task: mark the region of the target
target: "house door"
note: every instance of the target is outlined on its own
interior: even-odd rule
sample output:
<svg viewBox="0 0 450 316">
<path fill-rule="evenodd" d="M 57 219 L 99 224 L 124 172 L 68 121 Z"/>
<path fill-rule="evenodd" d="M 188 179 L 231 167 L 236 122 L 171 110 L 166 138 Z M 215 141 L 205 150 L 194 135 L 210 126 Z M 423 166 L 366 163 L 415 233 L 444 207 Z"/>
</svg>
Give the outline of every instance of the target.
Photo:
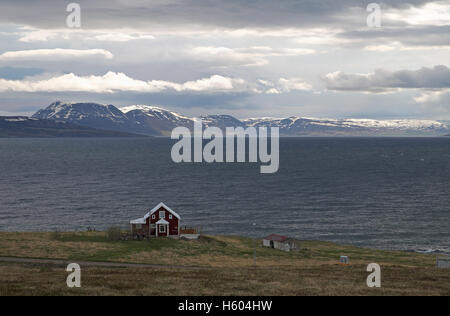
<svg viewBox="0 0 450 316">
<path fill-rule="evenodd" d="M 270 248 L 274 248 L 274 241 L 270 241 Z"/>
<path fill-rule="evenodd" d="M 167 237 L 168 235 L 168 225 L 164 224 L 160 224 L 160 226 L 159 224 L 157 228 L 158 230 L 158 236 L 163 236 Z"/>
</svg>

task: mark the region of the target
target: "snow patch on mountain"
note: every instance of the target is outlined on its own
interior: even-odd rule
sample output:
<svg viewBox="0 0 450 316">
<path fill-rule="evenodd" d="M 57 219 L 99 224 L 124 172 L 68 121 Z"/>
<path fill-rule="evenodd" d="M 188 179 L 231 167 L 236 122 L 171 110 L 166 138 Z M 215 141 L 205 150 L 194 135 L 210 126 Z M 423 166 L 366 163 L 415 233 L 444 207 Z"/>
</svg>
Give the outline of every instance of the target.
<svg viewBox="0 0 450 316">
<path fill-rule="evenodd" d="M 381 129 L 415 130 L 440 129 L 449 129 L 449 125 L 445 123 L 433 120 L 412 120 L 408 119 L 402 120 L 385 120 L 363 119 L 326 119 L 305 117 L 305 118 L 298 117 L 282 118 L 274 118 L 267 117 L 263 118 L 253 118 L 242 120 L 249 126 L 277 126 L 281 128 L 287 128 L 291 127 L 300 121 L 305 124 L 333 127 L 360 128 Z"/>
<path fill-rule="evenodd" d="M 430 120 L 382 120 L 360 119 L 347 119 L 339 122 L 342 124 L 355 125 L 363 127 L 378 128 L 386 128 L 409 129 L 419 129 L 442 128 L 449 128 L 446 124 L 436 121 Z"/>
<path fill-rule="evenodd" d="M 163 117 L 168 119 L 172 118 L 179 119 L 186 119 L 191 120 L 191 118 L 187 117 L 175 112 L 167 110 L 157 106 L 143 105 L 132 105 L 134 106 L 129 106 L 120 108 L 121 111 L 126 114 L 127 113 L 133 111 L 141 111 L 147 115 L 150 116 L 159 117 Z"/>
</svg>

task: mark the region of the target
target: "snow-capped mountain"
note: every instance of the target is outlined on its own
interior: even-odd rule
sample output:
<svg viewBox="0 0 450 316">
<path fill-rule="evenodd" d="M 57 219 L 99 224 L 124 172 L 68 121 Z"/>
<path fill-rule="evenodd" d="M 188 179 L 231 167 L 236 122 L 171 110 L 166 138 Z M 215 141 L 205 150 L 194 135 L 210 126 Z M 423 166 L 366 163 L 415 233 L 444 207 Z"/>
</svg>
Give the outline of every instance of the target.
<svg viewBox="0 0 450 316">
<path fill-rule="evenodd" d="M 280 127 L 280 135 L 291 136 L 391 136 L 437 136 L 445 134 L 449 129 L 449 123 L 430 120 L 383 120 L 361 119 L 325 119 L 309 118 L 291 117 L 286 119 L 268 118 L 261 118 L 247 119 L 242 121 L 248 126 L 261 127 Z"/>
<path fill-rule="evenodd" d="M 120 110 L 126 114 L 128 118 L 138 122 L 139 125 L 144 126 L 148 129 L 150 128 L 155 132 L 154 134 L 170 135 L 173 129 L 180 126 L 192 129 L 194 125 L 194 118 L 188 117 L 172 111 L 167 110 L 157 106 L 139 105 L 120 108 Z M 204 127 L 214 126 L 223 129 L 227 127 L 245 127 L 246 125 L 241 121 L 229 115 L 206 115 L 200 117 Z"/>
<path fill-rule="evenodd" d="M 63 103 L 58 101 L 44 109 L 40 110 L 31 117 L 31 118 L 52 120 L 62 122 L 66 122 L 89 127 L 106 130 L 133 132 L 134 123 L 121 111 L 113 105 L 104 105 L 93 103 Z"/>
<path fill-rule="evenodd" d="M 169 111 L 156 106 L 137 105 L 126 107 L 119 109 L 126 115 L 128 119 L 137 124 L 136 128 L 136 132 L 140 132 L 147 135 L 170 136 L 173 129 L 179 126 L 187 127 L 191 128 L 193 125 L 193 119 L 188 117 L 183 116 L 175 112 Z"/>
<path fill-rule="evenodd" d="M 205 127 L 218 127 L 224 130 L 227 127 L 247 127 L 247 125 L 243 122 L 230 115 L 208 115 L 206 116 L 201 116 L 201 119 Z"/>
<path fill-rule="evenodd" d="M 221 128 L 230 127 L 280 127 L 280 136 L 442 136 L 450 133 L 449 122 L 444 122 L 429 120 L 382 120 L 360 119 L 323 119 L 298 117 L 280 118 L 257 118 L 241 120 L 229 115 L 209 115 L 200 117 L 205 127 L 212 126 Z M 38 111 L 33 118 L 61 121 L 99 129 L 128 132 L 154 136 L 169 136 L 175 127 L 186 127 L 192 130 L 194 119 L 156 106 L 138 105 L 119 108 L 112 105 L 102 105 L 94 103 L 69 103 L 55 102 L 45 109 Z"/>
</svg>

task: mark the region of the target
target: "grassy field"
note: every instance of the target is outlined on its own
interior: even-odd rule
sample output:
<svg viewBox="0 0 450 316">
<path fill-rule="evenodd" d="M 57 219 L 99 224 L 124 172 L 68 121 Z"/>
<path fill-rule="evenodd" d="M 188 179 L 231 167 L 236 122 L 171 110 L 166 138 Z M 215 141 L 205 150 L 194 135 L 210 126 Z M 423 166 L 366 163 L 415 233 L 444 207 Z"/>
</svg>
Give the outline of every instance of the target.
<svg viewBox="0 0 450 316">
<path fill-rule="evenodd" d="M 163 268 L 113 267 L 82 267 L 82 289 L 68 289 L 64 281 L 68 274 L 63 266 L 44 264 L 0 263 L 0 295 L 446 295 L 450 295 L 450 270 L 435 269 L 435 256 L 403 252 L 384 251 L 312 241 L 300 241 L 300 251 L 287 253 L 258 246 L 256 251 L 257 267 L 253 268 L 254 239 L 229 236 L 205 236 L 195 241 L 164 239 L 154 239 L 150 241 L 109 242 L 103 232 L 87 233 L 0 233 L 0 257 L 65 259 L 72 262 L 83 261 L 113 262 L 191 266 L 204 268 L 191 270 Z M 380 264 L 382 271 L 382 288 L 371 289 L 366 286 L 366 266 L 372 262 Z M 351 266 L 342 266 L 337 263 L 341 255 L 350 256 Z"/>
</svg>

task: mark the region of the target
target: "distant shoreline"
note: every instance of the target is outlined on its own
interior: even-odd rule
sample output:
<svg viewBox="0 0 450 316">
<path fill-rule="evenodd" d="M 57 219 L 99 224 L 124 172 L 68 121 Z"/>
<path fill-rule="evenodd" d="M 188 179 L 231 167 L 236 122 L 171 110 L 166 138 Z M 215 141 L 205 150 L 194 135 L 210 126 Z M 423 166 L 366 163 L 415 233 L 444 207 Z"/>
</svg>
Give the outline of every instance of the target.
<svg viewBox="0 0 450 316">
<path fill-rule="evenodd" d="M 94 135 L 96 134 L 85 136 L 80 135 L 70 136 L 35 136 L 31 135 L 23 136 L 9 136 L 2 135 L 0 130 L 0 139 L 57 139 L 61 138 L 68 139 L 93 139 L 97 138 L 122 139 L 166 139 L 171 140 L 171 136 L 154 136 L 133 134 L 129 134 L 125 133 L 121 136 L 117 136 L 121 133 L 112 132 L 111 131 L 112 135 L 108 135 L 109 131 L 97 130 L 100 132 L 105 132 L 104 136 Z M 281 135 L 279 139 L 437 139 L 450 138 L 450 135 L 432 136 L 309 136 L 285 136 Z"/>
<path fill-rule="evenodd" d="M 419 249 L 415 250 L 401 249 L 392 249 L 380 248 L 365 246 L 360 246 L 348 243 L 340 243 L 331 241 L 323 240 L 314 240 L 316 239 L 302 240 L 294 238 L 293 239 L 299 242 L 324 243 L 334 244 L 340 247 L 351 247 L 375 251 L 400 252 L 410 254 L 417 254 L 424 255 L 428 256 L 433 255 L 437 256 L 442 255 L 450 255 L 450 253 L 443 250 L 435 249 Z M 56 230 L 50 231 L 0 231 L 0 236 L 3 234 L 22 234 L 51 235 L 56 233 L 64 235 L 72 235 L 95 234 L 106 235 L 108 230 L 100 230 L 86 231 L 77 230 L 72 231 L 70 230 L 62 231 Z M 255 238 L 236 234 L 229 235 L 211 234 L 202 234 L 203 236 L 216 237 L 227 237 L 244 239 L 255 240 L 262 240 L 263 236 Z M 157 238 L 153 238 L 149 240 L 157 240 Z M 1 250 L 0 255 L 1 257 Z"/>
<path fill-rule="evenodd" d="M 61 122 L 50 120 L 36 119 L 32 119 L 28 117 L 8 117 L 0 116 L 0 138 L 96 138 L 94 137 L 103 138 L 120 137 L 124 138 L 137 137 L 152 137 L 127 132 L 107 130 L 93 128 L 65 122 Z"/>
</svg>

